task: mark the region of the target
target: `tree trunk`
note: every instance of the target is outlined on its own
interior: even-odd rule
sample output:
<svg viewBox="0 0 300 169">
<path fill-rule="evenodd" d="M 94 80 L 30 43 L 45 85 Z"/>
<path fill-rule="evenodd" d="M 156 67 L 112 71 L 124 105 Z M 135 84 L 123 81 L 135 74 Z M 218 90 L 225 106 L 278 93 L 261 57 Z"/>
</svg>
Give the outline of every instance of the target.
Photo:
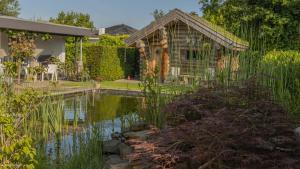
<svg viewBox="0 0 300 169">
<path fill-rule="evenodd" d="M 21 82 L 21 62 L 19 59 L 17 62 L 18 75 L 18 79 L 17 83 L 20 84 Z"/>
<path fill-rule="evenodd" d="M 162 54 L 162 62 L 161 75 L 161 79 L 162 83 L 164 83 L 168 75 L 169 71 L 169 58 L 168 49 L 166 48 L 164 48 Z"/>
<path fill-rule="evenodd" d="M 162 28 L 161 30 L 162 38 L 160 42 L 161 46 L 162 50 L 163 49 L 161 58 L 162 62 L 161 69 L 161 82 L 164 83 L 168 75 L 169 71 L 169 61 L 170 63 L 169 59 L 168 46 L 168 38 L 166 28 Z"/>
</svg>

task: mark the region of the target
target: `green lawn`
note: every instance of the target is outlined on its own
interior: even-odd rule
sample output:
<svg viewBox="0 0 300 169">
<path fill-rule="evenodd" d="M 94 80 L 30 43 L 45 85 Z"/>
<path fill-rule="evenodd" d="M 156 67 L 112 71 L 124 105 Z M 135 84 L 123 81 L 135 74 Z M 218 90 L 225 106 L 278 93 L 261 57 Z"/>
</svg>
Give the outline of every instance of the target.
<svg viewBox="0 0 300 169">
<path fill-rule="evenodd" d="M 110 81 L 105 81 L 100 83 L 102 89 L 116 89 L 131 90 L 141 90 L 140 85 L 139 87 L 139 83 L 122 82 Z"/>
<path fill-rule="evenodd" d="M 29 83 L 25 83 L 17 88 L 22 89 L 31 88 L 37 91 L 54 93 L 65 92 L 69 92 L 79 90 L 91 89 L 95 87 L 95 85 L 93 81 L 82 82 L 66 81 L 60 81 L 57 84 L 48 82 L 49 81 L 45 81 L 43 82 Z M 124 90 L 141 91 L 142 89 L 138 81 L 124 81 L 120 80 L 122 81 L 106 81 L 100 82 L 100 89 L 109 89 Z M 177 94 L 184 93 L 191 90 L 193 88 L 183 85 L 161 84 L 161 89 L 163 93 Z"/>
<path fill-rule="evenodd" d="M 132 90 L 141 90 L 138 83 L 127 82 L 109 81 L 104 81 L 99 83 L 102 89 L 115 89 Z M 65 87 L 78 87 L 82 88 L 87 87 L 93 87 L 93 83 L 91 82 L 79 82 L 65 81 L 60 85 L 63 85 Z"/>
<path fill-rule="evenodd" d="M 66 81 L 62 81 L 59 85 L 59 86 L 70 87 L 92 87 L 94 86 L 93 82 L 89 81 L 83 82 Z"/>
<path fill-rule="evenodd" d="M 142 89 L 143 88 L 139 86 L 139 83 L 126 82 L 112 81 L 105 81 L 100 83 L 102 89 L 113 89 L 130 90 L 136 90 L 141 91 Z M 190 86 L 182 85 L 162 84 L 161 83 L 161 87 L 162 93 L 176 94 L 180 94 L 185 93 L 189 91 L 191 91 L 194 89 Z"/>
</svg>

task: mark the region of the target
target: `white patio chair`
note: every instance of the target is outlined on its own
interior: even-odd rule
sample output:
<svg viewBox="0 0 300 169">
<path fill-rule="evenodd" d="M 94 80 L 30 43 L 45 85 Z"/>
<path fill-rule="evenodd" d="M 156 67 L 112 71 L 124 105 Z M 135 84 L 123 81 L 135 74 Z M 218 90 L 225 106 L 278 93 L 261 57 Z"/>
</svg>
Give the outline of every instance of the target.
<svg viewBox="0 0 300 169">
<path fill-rule="evenodd" d="M 176 77 L 178 77 L 180 74 L 180 67 L 171 67 L 171 76 Z"/>
<path fill-rule="evenodd" d="M 0 64 L 0 75 L 3 75 L 4 73 L 4 68 L 5 68 L 3 64 L 1 62 Z"/>
<path fill-rule="evenodd" d="M 22 64 L 21 68 L 21 72 L 24 73 L 24 78 L 26 79 L 28 76 L 29 72 L 28 67 L 29 69 L 30 65 L 25 63 L 23 64 Z"/>
<path fill-rule="evenodd" d="M 46 71 L 47 75 L 51 74 L 51 81 L 54 81 L 54 78 L 56 82 L 58 80 L 57 77 L 58 76 L 57 73 L 58 65 L 54 64 L 49 64 L 47 68 L 47 73 Z M 42 80 L 44 80 L 43 73 L 42 75 Z"/>
</svg>

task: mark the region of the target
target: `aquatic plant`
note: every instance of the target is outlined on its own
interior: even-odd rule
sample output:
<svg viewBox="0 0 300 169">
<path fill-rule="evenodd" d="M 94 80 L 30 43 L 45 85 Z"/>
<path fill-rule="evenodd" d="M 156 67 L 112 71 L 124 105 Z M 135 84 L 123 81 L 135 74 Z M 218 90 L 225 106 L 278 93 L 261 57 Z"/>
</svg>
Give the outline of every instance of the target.
<svg viewBox="0 0 300 169">
<path fill-rule="evenodd" d="M 166 102 L 166 98 L 164 97 L 162 92 L 162 88 L 159 82 L 159 78 L 158 74 L 159 70 L 157 66 L 153 74 L 147 74 L 142 83 L 140 84 L 143 90 L 144 99 L 143 102 L 143 116 L 145 119 L 145 121 L 158 127 L 161 128 L 164 126 L 165 120 L 165 116 L 161 109 Z"/>
<path fill-rule="evenodd" d="M 66 158 L 64 163 L 61 168 L 64 169 L 95 169 L 95 168 L 99 169 L 103 168 L 104 164 L 103 159 L 103 153 L 102 149 L 103 143 L 103 138 L 102 134 L 103 134 L 102 126 L 94 124 L 84 132 L 80 134 L 76 137 L 77 141 L 78 141 L 76 145 L 73 143 L 74 144 L 70 158 Z"/>
</svg>

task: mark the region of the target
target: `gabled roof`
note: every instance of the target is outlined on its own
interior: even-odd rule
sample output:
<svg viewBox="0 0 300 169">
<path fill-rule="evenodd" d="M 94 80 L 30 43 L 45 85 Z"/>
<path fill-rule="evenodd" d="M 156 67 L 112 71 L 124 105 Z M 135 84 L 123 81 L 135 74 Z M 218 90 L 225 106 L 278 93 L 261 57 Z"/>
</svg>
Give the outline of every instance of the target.
<svg viewBox="0 0 300 169">
<path fill-rule="evenodd" d="M 105 31 L 107 34 L 116 35 L 132 34 L 136 32 L 138 30 L 134 28 L 124 24 L 119 24 L 121 25 L 117 25 L 106 28 Z"/>
<path fill-rule="evenodd" d="M 162 27 L 170 23 L 170 22 L 179 20 L 188 25 L 192 28 L 196 30 L 210 38 L 221 45 L 227 48 L 229 48 L 233 50 L 242 51 L 247 49 L 249 45 L 248 46 L 248 42 L 242 40 L 236 36 L 227 31 L 222 28 L 211 23 L 200 17 L 190 15 L 178 9 L 174 9 L 164 16 L 156 21 L 153 22 L 139 31 L 135 33 L 127 39 L 124 41 L 130 46 L 134 45 L 137 41 L 142 39 L 146 37 Z"/>
<path fill-rule="evenodd" d="M 6 29 L 21 30 L 33 32 L 45 33 L 57 35 L 70 36 L 87 36 L 91 37 L 92 36 L 96 36 L 98 32 L 94 30 L 87 28 L 78 27 L 65 25 L 51 23 L 49 22 L 40 22 L 22 19 L 14 17 L 6 16 L 0 16 L 0 29 Z"/>
</svg>

